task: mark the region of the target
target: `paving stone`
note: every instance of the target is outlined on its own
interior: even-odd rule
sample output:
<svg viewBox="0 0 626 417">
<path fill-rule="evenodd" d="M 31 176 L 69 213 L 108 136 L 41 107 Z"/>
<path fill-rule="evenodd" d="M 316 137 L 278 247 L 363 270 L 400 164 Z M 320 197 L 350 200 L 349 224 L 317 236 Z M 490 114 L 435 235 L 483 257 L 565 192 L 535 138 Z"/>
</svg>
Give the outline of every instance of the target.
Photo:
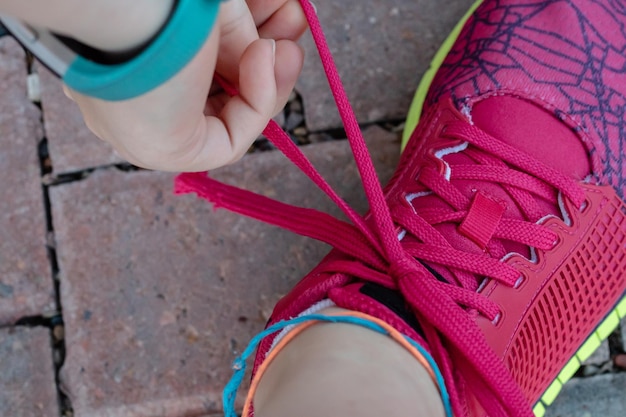
<svg viewBox="0 0 626 417">
<path fill-rule="evenodd" d="M 274 305 L 327 251 L 326 246 L 272 227 L 221 210 L 213 211 L 209 204 L 190 195 L 175 198 L 171 193 L 171 175 L 149 172 L 124 173 L 108 169 L 96 171 L 85 180 L 52 188 L 51 197 L 61 276 L 61 293 L 64 309 L 67 355 L 62 372 L 62 382 L 72 402 L 76 417 L 193 416 L 221 412 L 220 391 L 231 375 L 229 367 L 236 353 L 241 351 L 255 333 L 262 329 Z M 291 203 L 327 210 L 331 205 L 322 194 L 313 192 L 314 186 L 276 151 L 248 155 L 236 165 L 213 172 L 213 176 Z M 313 161 L 347 199 L 363 210 L 365 206 L 346 141 L 336 141 L 303 148 Z M 372 144 L 383 177 L 389 178 L 397 160 L 399 146 L 396 136 L 374 126 L 365 133 Z"/>
<path fill-rule="evenodd" d="M 565 385 L 553 404 L 547 410 L 545 417 L 623 417 L 626 409 L 626 373 L 595 376 L 590 378 L 572 379 Z"/>
<path fill-rule="evenodd" d="M 0 388 L 0 415 L 5 416 L 34 417 L 59 417 L 59 411 L 50 344 L 49 330 L 42 328 L 28 328 L 18 327 L 0 329 Z"/>
<path fill-rule="evenodd" d="M 317 2 L 317 11 L 346 90 L 360 123 L 404 118 L 419 81 L 442 42 L 471 5 L 474 0 L 458 0 L 446 1 L 444 6 L 437 0 L 361 0 L 357 2 Z M 325 78 L 324 72 L 311 37 L 307 32 L 302 41 L 305 52 L 305 66 L 296 88 L 303 98 L 307 127 L 312 131 L 341 127 L 341 123 Z"/>
<path fill-rule="evenodd" d="M 0 200 L 0 325 L 12 323 L 22 317 L 43 314 L 54 310 L 53 286 L 46 253 L 46 231 L 38 154 L 38 142 L 43 136 L 40 121 L 40 111 L 26 99 L 26 62 L 23 50 L 12 38 L 0 38 L 0 139 L 2 143 L 0 150 L 0 193 L 5 197 Z"/>
<path fill-rule="evenodd" d="M 37 65 L 36 69 L 40 77 L 41 95 L 41 102 L 43 109 L 45 130 L 48 141 L 49 152 L 53 167 L 55 173 L 75 172 L 88 168 L 122 162 L 121 158 L 114 153 L 112 149 L 106 142 L 102 141 L 89 131 L 76 104 L 66 97 L 62 89 L 62 82 L 42 65 Z"/>
</svg>

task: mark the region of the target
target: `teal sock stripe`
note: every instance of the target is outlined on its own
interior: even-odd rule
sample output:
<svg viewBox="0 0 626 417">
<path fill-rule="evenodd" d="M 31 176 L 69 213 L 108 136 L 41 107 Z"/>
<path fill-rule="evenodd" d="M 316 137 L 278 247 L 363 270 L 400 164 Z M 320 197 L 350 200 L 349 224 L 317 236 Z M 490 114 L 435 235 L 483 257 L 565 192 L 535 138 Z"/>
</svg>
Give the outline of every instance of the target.
<svg viewBox="0 0 626 417">
<path fill-rule="evenodd" d="M 279 331 L 290 325 L 296 325 L 312 321 L 317 321 L 335 323 L 346 323 L 360 326 L 377 332 L 385 335 L 389 335 L 386 329 L 375 323 L 363 318 L 347 316 L 335 316 L 315 315 L 316 314 L 279 322 L 269 327 L 254 337 L 240 356 L 235 359 L 232 366 L 234 373 L 232 377 L 224 389 L 223 394 L 223 404 L 225 417 L 237 417 L 235 410 L 235 400 L 237 392 L 243 380 L 246 370 L 246 361 L 256 350 L 261 341 L 266 337 Z M 444 383 L 443 378 L 436 363 L 430 354 L 421 346 L 416 342 L 408 337 L 404 336 L 406 340 L 420 352 L 433 370 L 442 399 L 445 411 L 447 417 L 453 417 L 449 396 Z"/>
<path fill-rule="evenodd" d="M 179 0 L 169 21 L 154 41 L 136 57 L 129 61 L 115 65 L 107 65 L 99 64 L 78 56 L 70 65 L 62 80 L 71 88 L 85 95 L 111 101 L 125 100 L 139 96 L 163 84 L 177 73 L 191 61 L 206 41 L 216 20 L 219 9 L 220 0 Z"/>
</svg>

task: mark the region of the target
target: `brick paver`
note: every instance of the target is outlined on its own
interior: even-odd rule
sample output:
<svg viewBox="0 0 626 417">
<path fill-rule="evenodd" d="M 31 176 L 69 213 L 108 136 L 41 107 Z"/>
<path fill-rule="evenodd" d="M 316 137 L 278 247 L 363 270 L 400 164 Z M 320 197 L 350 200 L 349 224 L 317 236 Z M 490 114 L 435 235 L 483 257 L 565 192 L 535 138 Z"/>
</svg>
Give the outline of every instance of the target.
<svg viewBox="0 0 626 417">
<path fill-rule="evenodd" d="M 312 268 L 327 250 L 326 246 L 221 210 L 213 212 L 210 206 L 192 196 L 174 197 L 171 193 L 171 176 L 152 172 L 126 173 L 104 169 L 93 174 L 86 180 L 56 187 L 50 190 L 61 274 L 61 290 L 66 332 L 67 356 L 61 377 L 72 401 L 76 417 L 123 416 L 183 416 L 220 411 L 220 392 L 230 375 L 229 366 L 236 352 L 241 351 L 253 334 L 262 328 L 278 298 L 287 292 L 303 274 Z M 314 186 L 276 151 L 246 156 L 240 163 L 213 173 L 216 177 L 260 191 L 267 195 L 285 197 L 288 202 L 327 209 L 331 203 L 320 193 L 312 192 Z M 334 182 L 341 193 L 363 210 L 364 205 L 346 140 L 305 147 L 315 164 Z M 368 130 L 383 177 L 388 178 L 397 161 L 398 143 L 396 136 L 375 127 Z"/>
<path fill-rule="evenodd" d="M 33 417 L 59 417 L 59 412 L 52 360 L 49 331 L 44 328 L 28 328 L 19 327 L 0 329 L 0 416 Z"/>
<path fill-rule="evenodd" d="M 51 72 L 41 65 L 37 65 L 37 72 L 40 78 L 42 107 L 44 112 L 44 121 L 46 135 L 49 141 L 48 146 L 55 174 L 78 171 L 88 168 L 122 162 L 121 158 L 114 154 L 111 147 L 106 143 L 100 140 L 87 129 L 78 108 L 63 92 L 61 82 Z"/>
<path fill-rule="evenodd" d="M 431 58 L 452 29 L 474 1 L 470 0 L 454 0 L 445 2 L 445 6 L 440 2 L 429 0 L 360 0 L 352 2 L 316 2 L 318 13 L 347 92 L 360 123 L 404 118 L 420 78 L 429 65 Z M 326 81 L 318 55 L 309 34 L 302 39 L 305 52 L 305 67 L 296 87 L 303 97 L 307 128 L 314 131 L 342 126 Z"/>
<path fill-rule="evenodd" d="M 46 231 L 38 154 L 38 142 L 43 136 L 40 124 L 40 111 L 26 99 L 26 60 L 23 50 L 12 38 L 1 38 L 0 43 L 0 137 L 2 143 L 0 150 L 0 195 L 0 229 L 2 233 L 0 240 L 0 325 L 14 322 L 18 319 L 27 316 L 34 316 L 55 310 L 52 281 L 46 251 Z"/>
<path fill-rule="evenodd" d="M 626 409 L 626 373 L 610 374 L 580 379 L 573 379 L 564 386 L 561 393 L 551 407 L 547 409 L 546 417 L 623 417 Z"/>
</svg>

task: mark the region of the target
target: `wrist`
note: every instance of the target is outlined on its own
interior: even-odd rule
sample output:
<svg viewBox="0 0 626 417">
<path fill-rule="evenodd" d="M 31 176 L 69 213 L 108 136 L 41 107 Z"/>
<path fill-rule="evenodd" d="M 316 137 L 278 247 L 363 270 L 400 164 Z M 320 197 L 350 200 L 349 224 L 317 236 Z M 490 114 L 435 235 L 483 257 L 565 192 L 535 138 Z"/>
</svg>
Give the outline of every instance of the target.
<svg viewBox="0 0 626 417">
<path fill-rule="evenodd" d="M 156 35 L 145 44 L 131 50 L 109 51 L 97 50 L 95 56 L 81 46 L 82 53 L 71 47 L 76 54 L 67 67 L 59 72 L 67 86 L 86 95 L 110 101 L 125 100 L 144 94 L 162 84 L 174 76 L 192 60 L 206 42 L 216 22 L 220 7 L 220 0 L 177 0 L 166 23 L 157 29 Z"/>
<path fill-rule="evenodd" d="M 48 29 L 59 34 L 73 38 L 90 46 L 104 51 L 117 52 L 135 48 L 150 40 L 160 29 L 168 18 L 174 4 L 175 0 L 62 0 L 57 1 L 43 0 L 3 0 L 0 4 L 0 12 L 24 21 L 31 25 Z"/>
<path fill-rule="evenodd" d="M 175 0 L 134 0 L 130 2 L 123 0 L 106 0 L 97 7 L 89 6 L 84 14 L 85 18 L 78 22 L 73 23 L 65 33 L 70 36 L 94 48 L 110 52 L 126 51 L 143 45 L 156 35 L 167 20 L 174 6 Z"/>
<path fill-rule="evenodd" d="M 143 94 L 159 86 L 174 76 L 191 61 L 207 41 L 216 22 L 220 7 L 220 0 L 135 0 L 124 9 L 120 4 L 123 0 L 108 0 L 105 6 L 101 0 L 92 0 L 86 7 L 83 0 L 60 0 L 51 7 L 48 0 L 29 0 L 28 5 L 37 7 L 25 7 L 22 0 L 1 0 L 0 11 L 15 37 L 61 77 L 67 86 L 85 95 L 111 101 L 127 100 Z M 67 15 L 81 16 L 80 22 L 68 21 Z M 20 20 L 32 26 L 32 30 L 24 27 Z M 124 19 L 118 18 L 120 13 L 124 14 Z M 154 8 L 158 4 L 162 7 Z"/>
</svg>

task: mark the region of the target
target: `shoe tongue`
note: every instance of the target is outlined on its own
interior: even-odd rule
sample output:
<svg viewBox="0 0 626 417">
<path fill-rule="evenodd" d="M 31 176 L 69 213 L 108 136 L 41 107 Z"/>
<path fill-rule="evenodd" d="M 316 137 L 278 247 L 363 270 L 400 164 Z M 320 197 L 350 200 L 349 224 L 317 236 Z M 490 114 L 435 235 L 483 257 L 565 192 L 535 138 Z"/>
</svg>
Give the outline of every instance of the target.
<svg viewBox="0 0 626 417">
<path fill-rule="evenodd" d="M 591 172 L 586 150 L 581 141 L 574 132 L 551 113 L 527 101 L 511 97 L 499 97 L 487 98 L 475 105 L 471 112 L 472 121 L 475 125 L 498 140 L 506 143 L 535 158 L 546 165 L 578 180 L 585 178 Z M 509 195 L 500 185 L 491 182 L 479 181 L 456 180 L 455 185 L 470 198 L 475 190 L 479 190 L 485 194 L 505 203 L 506 207 L 505 216 L 524 220 L 523 214 Z M 459 250 L 474 253 L 482 253 L 483 249 L 461 234 L 458 227 L 448 222 L 434 227 L 443 234 L 451 245 Z M 454 165 L 477 163 L 463 152 L 457 152 L 442 157 L 454 172 Z M 432 195 L 413 200 L 414 207 L 442 207 L 447 205 L 437 197 Z M 516 252 L 530 258 L 530 252 L 527 246 L 509 241 L 502 241 L 506 253 Z M 562 215 L 556 203 L 538 199 L 537 203 L 545 214 Z M 443 276 L 449 277 L 449 271 L 432 265 Z"/>
<path fill-rule="evenodd" d="M 528 101 L 508 96 L 499 96 L 486 99 L 474 105 L 471 113 L 472 121 L 475 125 L 499 140 L 513 146 L 535 158 L 546 165 L 555 169 L 568 176 L 578 180 L 585 178 L 590 172 L 589 160 L 586 149 L 578 136 L 552 113 Z"/>
</svg>

